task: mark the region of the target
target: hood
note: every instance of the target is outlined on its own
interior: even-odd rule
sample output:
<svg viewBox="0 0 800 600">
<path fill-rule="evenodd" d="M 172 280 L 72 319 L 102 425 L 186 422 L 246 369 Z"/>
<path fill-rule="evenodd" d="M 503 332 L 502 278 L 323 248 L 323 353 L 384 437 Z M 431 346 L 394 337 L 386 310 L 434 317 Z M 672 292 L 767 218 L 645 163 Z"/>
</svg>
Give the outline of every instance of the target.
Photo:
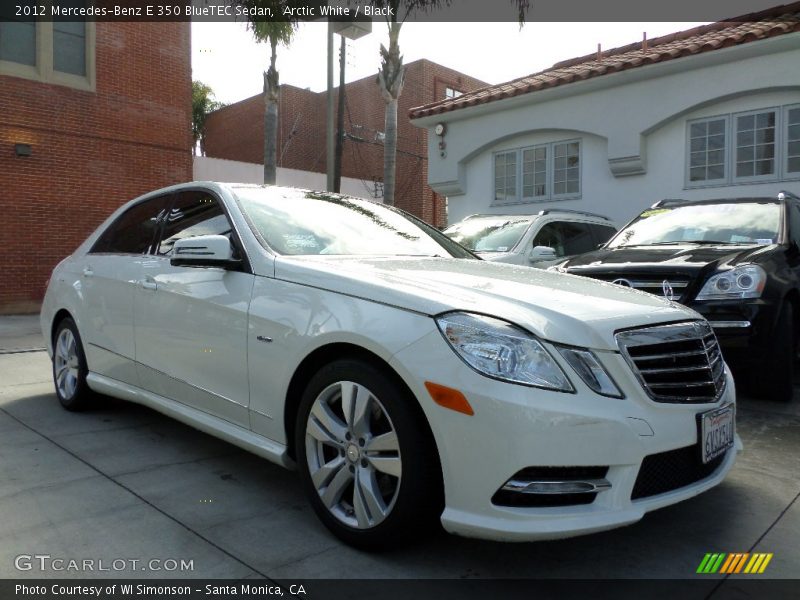
<svg viewBox="0 0 800 600">
<path fill-rule="evenodd" d="M 714 270 L 720 267 L 734 266 L 741 264 L 757 263 L 763 255 L 775 249 L 775 245 L 764 246 L 678 244 L 674 245 L 649 245 L 599 249 L 573 258 L 560 266 L 576 273 L 603 272 L 624 272 L 630 269 L 680 272 L 687 273 L 698 273 L 706 269 Z"/>
<path fill-rule="evenodd" d="M 455 310 L 475 312 L 498 317 L 517 324 L 550 341 L 599 349 L 617 350 L 613 333 L 619 329 L 700 318 L 695 312 L 680 305 L 649 294 L 586 278 L 512 265 L 484 261 L 431 257 L 394 257 L 390 258 L 305 256 L 295 257 L 282 256 L 276 259 L 275 276 L 279 279 L 354 296 L 429 315 Z"/>
</svg>

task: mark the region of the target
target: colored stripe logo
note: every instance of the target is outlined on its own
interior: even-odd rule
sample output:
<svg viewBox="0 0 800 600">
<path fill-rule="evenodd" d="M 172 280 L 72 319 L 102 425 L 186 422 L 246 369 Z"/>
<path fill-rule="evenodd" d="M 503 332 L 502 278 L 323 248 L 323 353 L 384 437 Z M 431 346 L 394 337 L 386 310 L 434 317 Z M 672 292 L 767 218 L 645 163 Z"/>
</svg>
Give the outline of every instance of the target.
<svg viewBox="0 0 800 600">
<path fill-rule="evenodd" d="M 699 574 L 736 574 L 740 573 L 749 574 L 759 574 L 764 573 L 773 556 L 773 553 L 706 553 L 696 571 Z"/>
</svg>

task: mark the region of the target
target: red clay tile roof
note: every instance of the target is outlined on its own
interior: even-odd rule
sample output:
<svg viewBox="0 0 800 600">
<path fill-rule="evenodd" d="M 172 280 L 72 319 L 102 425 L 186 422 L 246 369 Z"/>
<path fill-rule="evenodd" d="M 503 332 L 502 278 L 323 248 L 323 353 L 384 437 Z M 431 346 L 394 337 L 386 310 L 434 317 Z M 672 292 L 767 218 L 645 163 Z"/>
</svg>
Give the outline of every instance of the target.
<svg viewBox="0 0 800 600">
<path fill-rule="evenodd" d="M 640 42 L 602 52 L 562 61 L 543 71 L 508 82 L 479 89 L 452 99 L 447 99 L 409 110 L 409 118 L 414 119 L 435 115 L 525 94 L 638 67 L 751 42 L 789 33 L 800 31 L 800 1 L 761 11 L 648 40 L 646 47 Z"/>
</svg>

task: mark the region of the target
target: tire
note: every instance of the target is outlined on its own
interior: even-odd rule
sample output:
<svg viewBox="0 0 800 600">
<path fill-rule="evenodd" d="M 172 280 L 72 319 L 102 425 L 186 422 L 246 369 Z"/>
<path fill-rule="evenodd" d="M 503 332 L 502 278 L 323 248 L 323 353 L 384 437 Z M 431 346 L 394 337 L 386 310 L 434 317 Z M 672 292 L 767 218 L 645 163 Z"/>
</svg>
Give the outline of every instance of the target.
<svg viewBox="0 0 800 600">
<path fill-rule="evenodd" d="M 793 308 L 791 303 L 785 302 L 782 308 L 776 324 L 775 331 L 773 349 L 764 365 L 763 385 L 761 394 L 765 399 L 786 402 L 790 402 L 794 396 L 793 381 L 793 376 L 796 348 Z"/>
<path fill-rule="evenodd" d="M 94 400 L 94 393 L 89 389 L 86 379 L 88 371 L 86 358 L 83 350 L 81 338 L 76 325 L 72 319 L 67 317 L 59 323 L 54 336 L 53 376 L 57 397 L 64 408 L 71 411 L 82 411 L 91 407 Z"/>
<path fill-rule="evenodd" d="M 295 431 L 296 456 L 303 487 L 318 517 L 331 532 L 347 544 L 363 549 L 376 550 L 407 543 L 438 529 L 438 520 L 443 508 L 442 480 L 437 451 L 428 427 L 414 398 L 380 370 L 366 361 L 345 359 L 328 364 L 311 378 L 302 396 Z"/>
</svg>

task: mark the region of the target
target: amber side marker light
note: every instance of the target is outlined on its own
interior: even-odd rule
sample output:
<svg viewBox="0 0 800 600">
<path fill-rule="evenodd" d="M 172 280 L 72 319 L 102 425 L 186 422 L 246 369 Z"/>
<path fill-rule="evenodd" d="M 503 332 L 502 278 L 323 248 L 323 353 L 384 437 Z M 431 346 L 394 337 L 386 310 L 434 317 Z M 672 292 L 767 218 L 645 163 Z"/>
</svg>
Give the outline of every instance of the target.
<svg viewBox="0 0 800 600">
<path fill-rule="evenodd" d="M 458 390 L 434 383 L 425 381 L 425 386 L 435 403 L 441 406 L 470 416 L 474 415 L 474 411 L 467 400 L 463 393 Z"/>
</svg>

